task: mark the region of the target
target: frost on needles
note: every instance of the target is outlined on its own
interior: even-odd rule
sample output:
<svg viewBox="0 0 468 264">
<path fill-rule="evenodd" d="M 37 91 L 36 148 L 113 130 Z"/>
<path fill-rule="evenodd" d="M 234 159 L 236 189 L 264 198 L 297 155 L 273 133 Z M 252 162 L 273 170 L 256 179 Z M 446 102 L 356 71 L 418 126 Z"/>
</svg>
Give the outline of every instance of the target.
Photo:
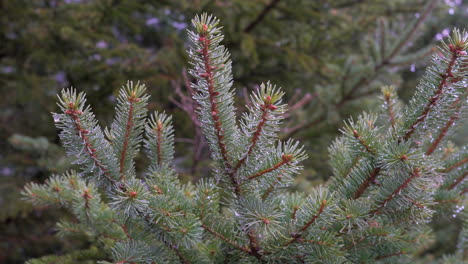
<svg viewBox="0 0 468 264">
<path fill-rule="evenodd" d="M 86 102 L 85 95 L 73 89 L 64 89 L 58 99 L 61 112 L 54 115 L 63 145 L 80 170 L 50 178 L 46 184 L 30 183 L 24 190 L 24 196 L 36 206 L 54 205 L 66 208 L 76 217 L 75 221 L 62 221 L 56 226 L 61 236 L 84 235 L 105 253 L 101 263 L 370 263 L 383 262 L 414 263 L 414 255 L 432 243 L 431 228 L 427 225 L 434 213 L 449 215 L 458 212 L 465 225 L 459 236 L 458 251 L 445 259 L 460 260 L 466 255 L 467 224 L 465 211 L 456 209 L 466 205 L 466 182 L 468 154 L 466 146 L 458 147 L 449 141 L 466 112 L 468 58 L 467 54 L 468 34 L 454 30 L 451 38 L 441 45 L 408 106 L 404 106 L 393 87 L 382 87 L 382 107 L 380 113 L 365 113 L 346 122 L 341 135 L 330 147 L 330 162 L 334 176 L 327 185 L 317 187 L 308 194 L 288 191 L 294 176 L 301 171 L 300 162 L 306 158 L 306 150 L 295 140 L 280 141 L 277 135 L 286 109 L 282 91 L 273 84 L 265 83 L 251 95 L 252 104 L 240 118 L 236 118 L 230 54 L 222 44 L 223 36 L 216 18 L 204 14 L 193 19 L 194 31 L 189 31 L 191 46 L 188 52 L 191 59 L 190 73 L 194 78 L 195 98 L 199 106 L 197 112 L 213 158 L 213 175 L 193 184 L 181 184 L 172 164 L 174 154 L 172 118 L 164 113 L 148 114 L 146 89 L 143 84 L 130 82 L 121 90 L 116 107 L 116 116 L 110 128 L 102 130 Z M 133 163 L 142 145 L 151 162 L 146 172 L 137 174 Z M 53 255 L 29 263 L 45 263 Z"/>
</svg>

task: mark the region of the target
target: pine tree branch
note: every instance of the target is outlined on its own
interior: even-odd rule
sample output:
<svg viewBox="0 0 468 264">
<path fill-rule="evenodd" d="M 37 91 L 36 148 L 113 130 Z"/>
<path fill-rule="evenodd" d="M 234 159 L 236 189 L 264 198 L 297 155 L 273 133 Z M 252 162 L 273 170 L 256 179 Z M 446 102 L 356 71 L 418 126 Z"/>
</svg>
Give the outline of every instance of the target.
<svg viewBox="0 0 468 264">
<path fill-rule="evenodd" d="M 403 137 L 404 141 L 407 141 L 415 131 L 418 124 L 426 120 L 428 114 L 442 96 L 444 86 L 448 83 L 447 82 L 448 78 L 453 76 L 452 70 L 458 58 L 460 50 L 454 47 L 451 48 L 452 55 L 449 63 L 445 72 L 441 75 L 442 79 L 439 84 L 433 96 L 429 100 L 419 117 L 413 122 L 408 130 Z"/>
<path fill-rule="evenodd" d="M 468 158 L 465 158 L 447 168 L 443 170 L 442 171 L 442 172 L 447 173 L 458 167 L 464 165 L 467 161 L 468 163 Z"/>
<path fill-rule="evenodd" d="M 265 17 L 269 12 L 273 10 L 276 5 L 278 4 L 280 0 L 273 0 L 268 4 L 264 7 L 264 8 L 258 15 L 249 25 L 245 27 L 244 32 L 247 33 L 248 33 L 254 29 Z"/>
<path fill-rule="evenodd" d="M 276 181 L 271 184 L 270 186 L 264 193 L 261 197 L 262 197 L 262 200 L 265 200 L 272 192 L 275 188 L 278 183 L 282 180 L 282 176 L 281 175 L 277 177 Z"/>
<path fill-rule="evenodd" d="M 397 195 L 401 192 L 401 190 L 405 189 L 412 180 L 421 176 L 420 173 L 420 168 L 415 168 L 411 173 L 410 177 L 408 178 L 383 201 L 380 204 L 377 208 L 372 210 L 370 213 L 370 214 L 374 215 L 378 213 L 382 208 L 386 206 L 386 204 L 390 201 Z"/>
<path fill-rule="evenodd" d="M 99 168 L 103 173 L 104 176 L 112 183 L 116 182 L 109 174 L 107 169 L 101 162 L 97 156 L 95 147 L 93 147 L 87 135 L 89 131 L 84 129 L 81 124 L 79 116 L 83 113 L 80 111 L 75 109 L 74 103 L 70 102 L 68 108 L 65 112 L 65 114 L 69 115 L 73 121 L 74 124 L 77 131 L 78 136 L 82 139 L 85 146 L 84 147 L 87 153 L 93 161 L 95 166 Z"/>
<path fill-rule="evenodd" d="M 199 33 L 200 34 L 197 40 L 201 47 L 198 51 L 201 55 L 205 72 L 199 74 L 200 77 L 205 79 L 207 84 L 210 107 L 210 115 L 213 120 L 216 137 L 216 141 L 221 153 L 221 157 L 226 168 L 225 170 L 229 177 L 234 188 L 235 195 L 240 195 L 242 191 L 238 180 L 233 172 L 231 163 L 229 160 L 229 153 L 224 138 L 224 133 L 219 115 L 220 113 L 217 97 L 220 93 L 216 90 L 213 70 L 216 70 L 216 66 L 212 66 L 210 55 L 210 39 L 208 35 L 209 34 L 207 25 L 203 24 Z"/>
<path fill-rule="evenodd" d="M 326 200 L 323 200 L 321 203 L 320 207 L 317 214 L 312 217 L 299 231 L 301 233 L 307 230 L 319 217 L 323 212 L 327 202 Z"/>
<path fill-rule="evenodd" d="M 269 107 L 263 104 L 262 108 L 262 112 L 261 119 L 259 123 L 256 128 L 255 132 L 253 134 L 250 144 L 246 153 L 242 159 L 240 159 L 236 166 L 234 168 L 234 172 L 232 173 L 236 173 L 239 168 L 246 160 L 251 154 L 254 148 L 255 147 L 267 120 Z"/>
<path fill-rule="evenodd" d="M 390 55 L 382 62 L 387 63 L 393 59 L 400 51 L 412 38 L 419 27 L 421 25 L 436 6 L 438 4 L 439 0 L 432 0 L 423 11 L 419 16 L 417 20 L 414 24 L 413 26 L 395 47 L 390 54 Z"/>
<path fill-rule="evenodd" d="M 158 164 L 160 167 L 162 164 L 162 155 L 161 146 L 163 142 L 162 141 L 162 134 L 163 126 L 161 122 L 157 122 L 155 130 L 156 134 L 157 146 L 156 152 Z"/>
<path fill-rule="evenodd" d="M 285 130 L 285 134 L 286 133 L 282 138 L 290 138 L 294 136 L 294 135 L 302 130 L 310 128 L 326 120 L 326 114 L 324 113 L 319 116 L 311 121 L 305 122 L 302 123 L 296 126 Z"/>
<path fill-rule="evenodd" d="M 465 179 L 468 174 L 468 171 L 465 172 L 453 181 L 447 188 L 448 190 L 452 190 Z"/>
<path fill-rule="evenodd" d="M 353 160 L 351 165 L 346 172 L 343 177 L 343 179 L 346 179 L 351 173 L 356 166 L 357 165 L 358 165 L 361 158 L 361 156 L 356 156 Z"/>
<path fill-rule="evenodd" d="M 296 206 L 293 207 L 293 211 L 291 217 L 292 220 L 296 220 L 297 212 L 299 208 L 300 207 L 296 205 Z"/>
<path fill-rule="evenodd" d="M 424 21 L 434 8 L 439 0 L 433 0 L 430 2 L 414 24 L 413 24 L 411 29 L 406 34 L 395 47 L 389 55 L 382 59 L 379 64 L 375 65 L 373 74 L 370 77 L 366 76 L 361 77 L 360 79 L 341 100 L 337 103 L 336 107 L 340 108 L 347 102 L 356 98 L 355 93 L 360 87 L 368 84 L 372 81 L 378 76 L 378 72 L 384 67 L 390 65 L 391 61 L 401 50 L 412 38 L 414 34 L 419 27 Z"/>
<path fill-rule="evenodd" d="M 127 226 L 124 224 L 122 224 L 121 227 L 125 234 L 128 239 L 133 240 L 133 239 L 129 233 L 128 230 Z"/>
<path fill-rule="evenodd" d="M 263 170 L 253 175 L 248 176 L 247 179 L 251 180 L 278 169 L 282 166 L 289 163 L 292 160 L 293 156 L 291 155 L 282 155 L 281 159 L 282 160 L 278 162 L 273 166 L 269 168 Z"/>
<path fill-rule="evenodd" d="M 299 239 L 302 233 L 306 231 L 320 216 L 323 212 L 325 208 L 327 201 L 325 200 L 324 199 L 321 203 L 321 204 L 316 215 L 313 215 L 311 219 L 301 228 L 296 232 L 291 234 L 291 238 L 289 241 L 282 245 L 282 247 L 286 247 L 293 243 L 298 242 L 300 242 Z"/>
<path fill-rule="evenodd" d="M 437 202 L 437 204 L 453 203 L 457 204 L 461 201 L 457 199 L 453 199 L 451 200 L 439 200 L 435 201 Z"/>
<path fill-rule="evenodd" d="M 432 143 L 426 152 L 426 155 L 431 155 L 436 149 L 442 140 L 446 135 L 449 129 L 455 122 L 460 116 L 459 112 L 461 108 L 460 98 L 459 98 L 454 102 L 455 110 L 454 108 L 454 113 L 449 119 L 444 126 L 440 131 L 438 136 Z"/>
<path fill-rule="evenodd" d="M 234 187 L 235 194 L 240 196 L 241 190 L 240 183 L 233 172 L 231 164 L 228 157 L 228 152 L 226 144 L 224 141 L 224 133 L 220 119 L 217 99 L 216 97 L 220 94 L 216 90 L 214 83 L 214 76 L 213 72 L 216 68 L 212 66 L 209 49 L 210 49 L 210 40 L 208 37 L 208 26 L 204 24 L 203 29 L 200 33 L 198 40 L 202 48 L 200 52 L 202 57 L 203 63 L 205 68 L 205 72 L 200 74 L 201 77 L 204 78 L 208 85 L 209 100 L 211 108 L 211 116 L 214 122 L 214 125 L 217 142 L 218 147 L 219 147 L 224 164 L 226 167 L 226 171 Z"/>
<path fill-rule="evenodd" d="M 375 150 L 372 149 L 369 145 L 359 134 L 357 130 L 353 130 L 353 136 L 358 140 L 361 145 L 365 147 L 366 151 L 373 155 L 376 155 Z"/>
<path fill-rule="evenodd" d="M 296 240 L 300 243 L 309 243 L 328 246 L 330 247 L 335 245 L 333 244 L 327 243 L 320 241 L 308 240 L 300 238 L 299 238 Z"/>
<path fill-rule="evenodd" d="M 388 114 L 390 121 L 391 126 L 393 131 L 395 131 L 395 115 L 391 102 L 391 94 L 389 93 L 385 93 L 384 96 L 384 100 L 387 106 L 388 106 L 387 108 Z"/>
<path fill-rule="evenodd" d="M 135 262 L 127 261 L 128 260 L 124 260 L 116 262 L 116 264 L 127 264 L 125 263 L 132 264 L 137 264 Z"/>
<path fill-rule="evenodd" d="M 256 258 L 261 262 L 264 263 L 262 256 L 260 253 L 260 247 L 259 247 L 257 238 L 253 229 L 252 229 L 248 231 L 247 235 L 249 239 L 250 251 L 251 252 L 250 254 Z"/>
<path fill-rule="evenodd" d="M 201 226 L 206 230 L 215 236 L 219 238 L 229 244 L 240 250 L 249 254 L 253 253 L 245 246 L 242 246 L 228 238 L 217 232 L 206 225 L 202 223 L 202 225 Z"/>
<path fill-rule="evenodd" d="M 186 112 L 191 119 L 194 131 L 193 148 L 192 163 L 190 171 L 192 175 L 196 175 L 199 163 L 202 157 L 202 150 L 206 147 L 206 143 L 203 134 L 196 112 L 197 104 L 193 97 L 195 94 L 195 92 L 191 85 L 189 78 L 188 79 L 186 68 L 182 72 L 183 79 L 183 83 L 187 91 L 186 93 L 182 91 L 181 87 L 182 87 L 181 83 L 177 81 L 172 82 L 172 86 L 174 87 L 176 95 L 181 99 L 177 100 L 172 97 L 170 99 L 174 104 Z"/>
<path fill-rule="evenodd" d="M 362 184 L 361 182 L 361 184 L 356 191 L 353 196 L 353 199 L 357 199 L 360 198 L 365 191 L 370 185 L 370 184 L 374 182 L 379 173 L 381 169 L 380 167 L 376 167 L 370 174 Z"/>
<path fill-rule="evenodd" d="M 391 253 L 393 254 L 382 255 L 375 258 L 375 260 L 379 260 L 395 256 L 399 256 L 405 254 L 403 251 L 399 251 L 401 252 Z"/>
<path fill-rule="evenodd" d="M 129 97 L 128 100 L 129 104 L 129 108 L 127 122 L 125 129 L 125 133 L 123 143 L 123 145 L 120 157 L 120 162 L 119 171 L 121 175 L 120 180 L 124 179 L 125 177 L 124 166 L 125 168 L 125 163 L 130 137 L 131 132 L 134 124 L 133 123 L 133 118 L 134 102 L 137 102 L 138 98 L 133 97 Z"/>
<path fill-rule="evenodd" d="M 174 245 L 171 244 L 167 246 L 172 249 L 175 253 L 176 255 L 179 259 L 182 264 L 191 264 L 191 263 L 180 251 L 177 246 L 178 245 Z"/>
<path fill-rule="evenodd" d="M 211 106 L 211 116 L 214 122 L 219 149 L 220 147 L 222 157 L 226 166 L 230 169 L 231 165 L 228 158 L 227 147 L 224 141 L 223 131 L 220 120 L 219 113 L 218 105 L 216 96 L 220 95 L 216 90 L 214 84 L 214 78 L 212 70 L 215 68 L 211 64 L 210 54 L 209 51 L 210 41 L 207 35 L 207 30 L 202 31 L 198 40 L 202 47 L 201 53 L 203 60 L 206 72 L 201 74 L 202 78 L 203 76 L 208 84 L 209 99 Z M 205 24 L 204 27 L 208 27 Z M 232 181 L 235 182 L 235 180 Z"/>
<path fill-rule="evenodd" d="M 89 213 L 90 206 L 89 202 L 92 197 L 89 193 L 89 189 L 85 189 L 82 195 L 81 195 L 83 198 L 85 202 L 85 207 L 84 205 L 85 213 L 86 217 L 89 222 L 90 218 Z"/>
</svg>

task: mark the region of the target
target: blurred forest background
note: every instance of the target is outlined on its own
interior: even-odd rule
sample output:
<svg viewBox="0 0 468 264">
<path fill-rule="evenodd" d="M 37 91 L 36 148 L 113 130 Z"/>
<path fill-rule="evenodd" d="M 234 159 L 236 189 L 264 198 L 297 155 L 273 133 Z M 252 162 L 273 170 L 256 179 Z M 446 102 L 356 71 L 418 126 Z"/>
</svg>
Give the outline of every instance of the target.
<svg viewBox="0 0 468 264">
<path fill-rule="evenodd" d="M 185 182 L 210 175 L 209 156 L 196 122 L 189 84 L 192 77 L 187 76 L 186 31 L 194 14 L 209 12 L 220 18 L 226 35 L 225 44 L 232 54 L 238 111 L 242 111 L 249 102 L 245 94 L 267 79 L 286 90 L 290 110 L 282 135 L 302 140 L 306 145 L 310 157 L 305 164 L 305 171 L 297 180 L 295 189 L 307 191 L 311 186 L 325 182 L 331 173 L 327 163 L 328 158 L 327 147 L 338 133 L 343 120 L 364 110 L 372 110 L 379 105 L 378 97 L 381 85 L 395 85 L 403 99 L 407 100 L 412 93 L 430 58 L 436 51 L 434 44 L 446 37 L 453 27 L 468 28 L 468 3 L 458 0 L 242 0 L 165 0 L 145 1 L 123 0 L 0 0 L 1 35 L 0 40 L 0 179 L 0 263 L 22 263 L 28 259 L 49 254 L 58 254 L 89 246 L 91 242 L 81 239 L 62 241 L 54 235 L 54 224 L 64 212 L 48 208 L 33 208 L 21 201 L 20 192 L 25 183 L 31 181 L 42 182 L 52 174 L 72 168 L 59 145 L 57 133 L 50 113 L 56 111 L 56 95 L 62 88 L 72 86 L 85 92 L 103 127 L 110 124 L 118 89 L 129 80 L 139 80 L 147 85 L 151 96 L 149 110 L 165 110 L 174 116 L 176 131 L 176 166 Z M 428 253 L 438 255 L 451 251 L 450 231 L 441 228 L 437 244 Z M 148 163 L 142 156 L 137 164 L 137 169 Z M 382 57 L 384 51 L 391 51 L 390 56 Z M 461 135 L 460 141 L 466 142 L 466 136 Z M 439 221 L 433 224 L 443 226 Z"/>
</svg>

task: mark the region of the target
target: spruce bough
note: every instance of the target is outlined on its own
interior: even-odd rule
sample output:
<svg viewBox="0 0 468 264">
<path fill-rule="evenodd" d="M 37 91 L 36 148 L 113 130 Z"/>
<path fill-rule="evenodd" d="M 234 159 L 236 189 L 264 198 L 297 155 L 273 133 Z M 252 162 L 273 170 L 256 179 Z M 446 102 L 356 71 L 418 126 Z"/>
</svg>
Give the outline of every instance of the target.
<svg viewBox="0 0 468 264">
<path fill-rule="evenodd" d="M 330 146 L 330 160 L 334 176 L 329 184 L 315 188 L 310 194 L 292 193 L 286 190 L 301 168 L 300 163 L 307 156 L 303 147 L 295 140 L 279 141 L 277 136 L 286 108 L 282 102 L 283 92 L 268 82 L 250 96 L 253 103 L 237 122 L 234 104 L 230 55 L 221 42 L 223 38 L 216 18 L 204 14 L 193 19 L 194 31 L 188 31 L 192 43 L 189 53 L 191 60 L 190 74 L 197 80 L 192 84 L 196 92 L 197 112 L 213 158 L 213 177 L 207 177 L 194 184 L 181 184 L 172 165 L 174 153 L 172 119 L 164 113 L 155 112 L 148 117 L 146 106 L 149 99 L 142 84 L 129 82 L 119 95 L 115 119 L 110 128 L 101 130 L 83 94 L 71 89 L 63 90 L 59 98 L 60 113 L 53 114 L 63 145 L 80 169 L 52 178 L 44 185 L 31 183 L 24 190 L 25 197 L 36 205 L 59 205 L 69 209 L 79 221 L 58 223 L 59 234 L 65 236 L 82 233 L 102 248 L 109 256 L 105 263 L 165 263 L 337 263 L 412 262 L 415 255 L 431 243 L 431 233 L 427 223 L 436 212 L 442 215 L 458 213 L 466 224 L 459 236 L 458 252 L 444 260 L 462 260 L 465 254 L 467 231 L 465 211 L 461 209 L 466 203 L 466 181 L 468 154 L 467 147 L 456 147 L 448 141 L 466 110 L 468 59 L 468 35 L 455 30 L 447 43 L 443 43 L 408 106 L 404 107 L 398 99 L 394 87 L 382 87 L 382 112 L 377 114 L 364 113 L 357 118 L 347 121 L 339 138 Z M 144 176 L 136 174 L 134 160 L 142 144 L 151 163 Z"/>
</svg>

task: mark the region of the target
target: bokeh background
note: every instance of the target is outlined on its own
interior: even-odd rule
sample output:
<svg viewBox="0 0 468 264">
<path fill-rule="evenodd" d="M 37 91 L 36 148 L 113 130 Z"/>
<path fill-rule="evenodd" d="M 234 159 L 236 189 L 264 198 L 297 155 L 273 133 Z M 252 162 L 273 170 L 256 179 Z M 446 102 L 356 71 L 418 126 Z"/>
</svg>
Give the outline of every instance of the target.
<svg viewBox="0 0 468 264">
<path fill-rule="evenodd" d="M 0 0 L 0 210 L 0 263 L 22 263 L 29 259 L 51 254 L 59 254 L 88 246 L 91 242 L 78 238 L 64 241 L 55 236 L 55 223 L 62 217 L 70 217 L 64 212 L 51 208 L 33 208 L 21 200 L 20 192 L 25 183 L 31 181 L 42 182 L 51 175 L 72 168 L 59 145 L 57 133 L 50 113 L 58 110 L 55 103 L 56 95 L 62 88 L 72 86 L 87 93 L 88 99 L 103 127 L 111 123 L 118 89 L 129 80 L 140 81 L 146 84 L 151 95 L 149 110 L 164 110 L 174 116 L 176 131 L 176 167 L 184 181 L 193 181 L 210 175 L 209 154 L 197 127 L 190 95 L 190 78 L 185 71 L 188 64 L 186 33 L 193 15 L 206 12 L 216 15 L 224 26 L 225 44 L 232 53 L 234 77 L 238 109 L 241 113 L 249 102 L 248 94 L 263 82 L 269 80 L 285 89 L 290 107 L 281 137 L 293 137 L 303 141 L 310 156 L 293 189 L 307 191 L 311 186 L 325 182 L 330 176 L 327 147 L 338 133 L 343 120 L 364 110 L 371 111 L 379 107 L 378 94 L 382 85 L 396 85 L 404 102 L 410 97 L 431 56 L 437 52 L 433 45 L 447 36 L 453 27 L 468 28 L 468 3 L 461 0 L 321 0 L 164 0 L 146 1 L 124 0 Z M 440 255 L 454 250 L 450 234 L 457 231 L 457 226 L 434 222 L 439 232 L 437 243 L 426 254 Z M 384 48 L 397 51 L 391 58 L 382 57 L 379 51 Z M 138 157 L 137 169 L 146 167 L 144 157 Z M 466 142 L 466 135 L 461 134 L 459 142 Z"/>
</svg>

